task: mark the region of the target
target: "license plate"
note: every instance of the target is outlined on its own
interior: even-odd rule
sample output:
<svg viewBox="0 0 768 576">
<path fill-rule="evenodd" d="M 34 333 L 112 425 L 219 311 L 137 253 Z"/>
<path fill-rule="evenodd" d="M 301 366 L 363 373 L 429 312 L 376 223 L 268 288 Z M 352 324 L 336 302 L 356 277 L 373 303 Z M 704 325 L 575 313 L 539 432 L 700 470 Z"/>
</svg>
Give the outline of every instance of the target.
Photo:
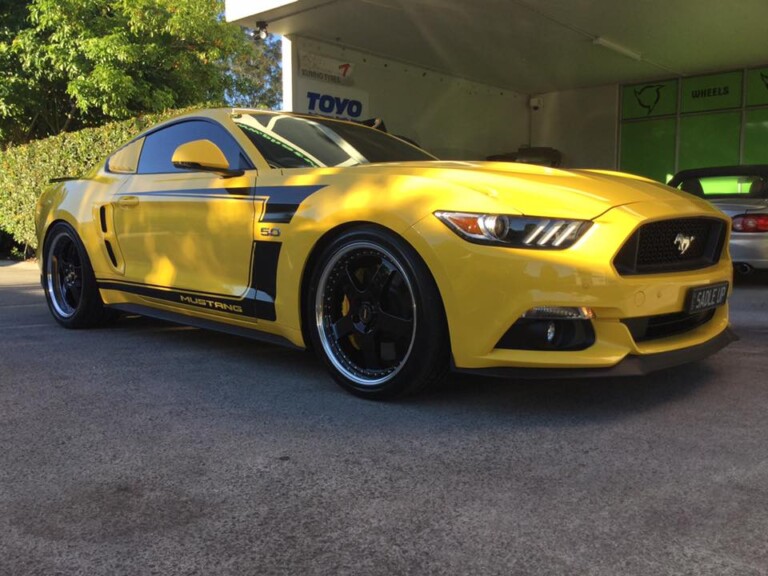
<svg viewBox="0 0 768 576">
<path fill-rule="evenodd" d="M 724 304 L 727 298 L 729 282 L 724 282 L 702 287 L 693 288 L 688 291 L 686 311 L 691 314 L 714 308 Z"/>
</svg>

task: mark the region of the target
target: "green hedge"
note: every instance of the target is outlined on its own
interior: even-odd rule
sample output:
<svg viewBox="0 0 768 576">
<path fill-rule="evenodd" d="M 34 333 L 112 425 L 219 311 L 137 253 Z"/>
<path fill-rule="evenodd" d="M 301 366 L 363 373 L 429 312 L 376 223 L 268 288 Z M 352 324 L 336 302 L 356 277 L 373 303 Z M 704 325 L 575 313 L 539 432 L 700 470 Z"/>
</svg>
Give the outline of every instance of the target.
<svg viewBox="0 0 768 576">
<path fill-rule="evenodd" d="M 149 126 L 178 115 L 193 108 L 173 110 L 69 133 L 62 134 L 0 151 L 0 229 L 10 234 L 18 244 L 35 249 L 38 241 L 35 236 L 34 215 L 37 199 L 47 185 L 50 178 L 66 176 L 80 176 L 87 173 L 111 152 Z"/>
</svg>

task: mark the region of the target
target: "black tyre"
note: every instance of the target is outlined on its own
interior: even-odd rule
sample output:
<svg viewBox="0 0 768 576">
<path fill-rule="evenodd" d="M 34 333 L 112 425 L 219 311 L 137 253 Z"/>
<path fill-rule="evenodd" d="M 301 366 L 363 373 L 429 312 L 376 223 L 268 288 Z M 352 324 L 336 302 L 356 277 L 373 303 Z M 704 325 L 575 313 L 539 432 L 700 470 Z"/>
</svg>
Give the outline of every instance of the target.
<svg viewBox="0 0 768 576">
<path fill-rule="evenodd" d="M 447 328 L 440 296 L 431 274 L 417 254 L 405 241 L 376 227 L 361 227 L 346 232 L 335 239 L 322 251 L 310 279 L 305 316 L 312 345 L 339 384 L 353 394 L 372 399 L 386 399 L 417 392 L 443 379 L 449 365 L 449 352 Z"/>
<path fill-rule="evenodd" d="M 56 321 L 66 328 L 86 328 L 102 325 L 116 317 L 116 313 L 105 308 L 101 299 L 90 262 L 84 247 L 74 230 L 68 224 L 61 222 L 54 225 L 49 232 L 45 241 L 43 267 L 43 280 L 46 298 L 50 310 Z"/>
</svg>

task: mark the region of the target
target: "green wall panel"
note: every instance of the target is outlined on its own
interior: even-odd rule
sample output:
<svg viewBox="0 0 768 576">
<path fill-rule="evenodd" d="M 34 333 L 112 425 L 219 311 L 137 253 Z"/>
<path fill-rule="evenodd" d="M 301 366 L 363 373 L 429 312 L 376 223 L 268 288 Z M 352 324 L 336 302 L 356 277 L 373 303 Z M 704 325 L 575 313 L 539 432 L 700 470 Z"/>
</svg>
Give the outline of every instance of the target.
<svg viewBox="0 0 768 576">
<path fill-rule="evenodd" d="M 679 170 L 694 168 L 724 165 L 739 165 L 739 155 L 741 119 L 741 112 L 729 112 L 681 117 L 680 131 Z"/>
<path fill-rule="evenodd" d="M 747 110 L 746 115 L 744 145 L 744 153 L 743 164 L 763 164 L 768 163 L 768 109 L 759 109 L 757 110 Z"/>
<path fill-rule="evenodd" d="M 747 106 L 762 105 L 768 105 L 768 67 L 766 68 L 750 70 L 747 73 Z"/>
<path fill-rule="evenodd" d="M 627 172 L 642 175 L 661 182 L 666 182 L 668 175 L 674 171 L 675 143 L 675 118 L 669 118 L 637 122 L 623 123 L 621 133 L 621 147 L 620 170 Z"/>
<path fill-rule="evenodd" d="M 741 71 L 688 78 L 683 80 L 681 94 L 681 112 L 685 113 L 736 108 L 742 107 L 742 82 L 743 76 Z"/>
<path fill-rule="evenodd" d="M 622 93 L 622 119 L 642 118 L 677 114 L 677 80 L 663 81 L 624 87 Z"/>
</svg>

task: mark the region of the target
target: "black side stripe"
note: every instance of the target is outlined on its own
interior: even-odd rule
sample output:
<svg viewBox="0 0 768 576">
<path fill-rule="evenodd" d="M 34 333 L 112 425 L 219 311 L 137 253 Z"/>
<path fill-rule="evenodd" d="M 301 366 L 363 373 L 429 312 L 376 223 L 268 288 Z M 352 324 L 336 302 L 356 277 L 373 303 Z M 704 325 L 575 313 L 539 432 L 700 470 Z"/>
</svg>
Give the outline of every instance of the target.
<svg viewBox="0 0 768 576">
<path fill-rule="evenodd" d="M 325 187 L 325 185 L 317 185 L 313 186 L 293 186 L 259 187 L 256 188 L 258 195 L 268 197 L 262 222 L 273 223 L 290 223 L 300 204 L 308 197 L 312 194 Z"/>
<path fill-rule="evenodd" d="M 312 194 L 325 187 L 325 185 L 306 186 L 237 187 L 223 188 L 218 191 L 210 189 L 196 189 L 140 192 L 133 193 L 127 192 L 118 195 L 124 196 L 176 197 L 181 198 L 213 198 L 233 200 L 247 200 L 264 196 L 266 203 L 265 211 L 261 221 L 269 223 L 290 223 L 300 204 Z"/>
<path fill-rule="evenodd" d="M 182 304 L 208 310 L 221 311 L 237 315 L 272 321 L 276 320 L 275 300 L 276 296 L 277 272 L 281 242 L 253 242 L 250 284 L 244 295 L 238 298 L 220 294 L 171 289 L 152 285 L 119 281 L 98 281 L 99 289 L 120 291 L 178 304 Z"/>
<path fill-rule="evenodd" d="M 255 317 L 272 321 L 276 320 L 275 300 L 277 295 L 277 271 L 280 251 L 282 244 L 278 242 L 264 242 L 256 241 L 253 248 L 252 267 L 252 276 L 249 291 L 255 290 L 254 299 Z"/>
</svg>

